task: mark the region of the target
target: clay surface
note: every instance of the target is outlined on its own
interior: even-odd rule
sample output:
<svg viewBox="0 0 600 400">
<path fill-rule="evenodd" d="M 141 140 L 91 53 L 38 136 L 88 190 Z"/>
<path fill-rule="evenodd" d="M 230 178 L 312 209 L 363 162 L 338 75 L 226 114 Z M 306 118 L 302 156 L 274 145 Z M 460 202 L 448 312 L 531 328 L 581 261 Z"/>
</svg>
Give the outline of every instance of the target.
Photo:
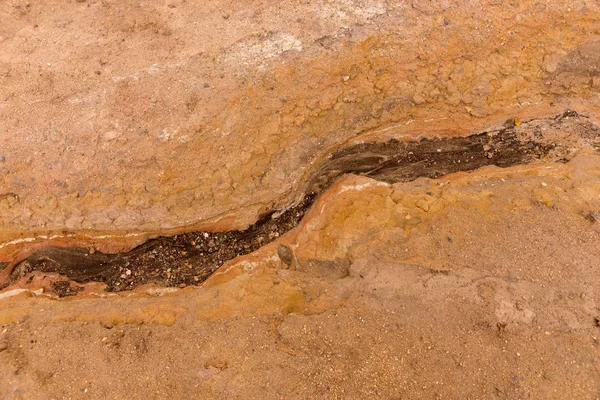
<svg viewBox="0 0 600 400">
<path fill-rule="evenodd" d="M 31 285 L 0 294 L 0 396 L 7 399 L 30 398 L 134 398 L 374 398 L 502 398 L 595 399 L 598 394 L 599 327 L 600 225 L 600 155 L 586 152 L 565 164 L 539 163 L 505 169 L 490 166 L 473 173 L 461 173 L 436 180 L 422 178 L 410 183 L 389 184 L 364 177 L 345 176 L 317 201 L 298 228 L 252 254 L 231 262 L 199 288 L 173 289 L 140 288 L 135 296 L 109 295 L 89 284 L 83 292 L 59 301 L 54 291 L 42 289 L 53 278 L 40 276 Z M 278 247 L 283 244 L 293 253 L 291 268 L 281 261 Z"/>
<path fill-rule="evenodd" d="M 201 3 L 180 0 L 129 2 L 105 0 L 32 2 L 16 0 L 0 3 L 0 206 L 0 255 L 6 262 L 24 245 L 67 237 L 116 251 L 138 244 L 153 235 L 202 229 L 226 230 L 247 228 L 266 210 L 282 208 L 296 200 L 318 161 L 352 140 L 406 139 L 430 136 L 464 136 L 501 126 L 509 118 L 551 117 L 569 108 L 598 117 L 600 83 L 597 66 L 600 10 L 595 0 L 547 1 L 399 1 L 359 0 L 294 2 L 262 1 L 247 3 L 214 0 Z"/>
</svg>

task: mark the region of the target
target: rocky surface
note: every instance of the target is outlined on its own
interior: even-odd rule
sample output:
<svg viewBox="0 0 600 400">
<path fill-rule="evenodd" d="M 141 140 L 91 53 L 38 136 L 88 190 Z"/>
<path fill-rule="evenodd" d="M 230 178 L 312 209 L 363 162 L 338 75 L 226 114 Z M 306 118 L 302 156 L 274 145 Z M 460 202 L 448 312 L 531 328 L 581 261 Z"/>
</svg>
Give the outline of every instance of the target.
<svg viewBox="0 0 600 400">
<path fill-rule="evenodd" d="M 599 101 L 598 49 L 600 42 L 599 8 L 596 1 L 551 2 L 523 1 L 430 2 L 361 0 L 288 2 L 270 1 L 247 3 L 220 1 L 197 3 L 175 0 L 163 2 L 76 1 L 72 2 L 14 0 L 0 4 L 0 147 L 0 259 L 10 260 L 23 244 L 68 236 L 109 249 L 122 249 L 144 241 L 149 235 L 198 229 L 221 230 L 248 227 L 261 212 L 286 206 L 299 197 L 302 185 L 323 158 L 349 141 L 408 139 L 429 136 L 465 135 L 502 125 L 508 118 L 550 117 L 569 107 L 597 118 Z"/>
<path fill-rule="evenodd" d="M 92 283 L 70 300 L 58 300 L 49 282 L 58 277 L 38 274 L 30 285 L 0 293 L 0 396 L 7 399 L 34 398 L 143 398 L 418 398 L 595 399 L 598 394 L 600 347 L 599 309 L 600 155 L 583 152 L 566 164 L 542 162 L 505 169 L 491 167 L 441 178 L 391 184 L 351 175 L 342 178 L 314 205 L 299 227 L 250 255 L 232 261 L 199 288 L 173 289 L 140 288 L 134 293 L 108 295 Z"/>
</svg>

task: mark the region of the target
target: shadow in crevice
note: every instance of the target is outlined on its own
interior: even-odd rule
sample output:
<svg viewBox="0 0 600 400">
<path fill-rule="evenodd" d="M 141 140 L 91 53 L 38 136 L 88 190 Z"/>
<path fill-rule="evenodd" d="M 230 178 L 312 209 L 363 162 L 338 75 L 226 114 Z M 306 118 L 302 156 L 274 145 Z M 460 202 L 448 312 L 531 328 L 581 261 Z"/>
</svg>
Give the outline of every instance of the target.
<svg viewBox="0 0 600 400">
<path fill-rule="evenodd" d="M 45 248 L 31 255 L 16 266 L 10 278 L 14 281 L 34 271 L 57 272 L 78 283 L 94 281 L 106 283 L 109 291 L 128 290 L 145 283 L 156 283 L 168 286 L 197 284 L 203 281 L 228 260 L 255 251 L 296 226 L 317 197 L 326 190 L 341 175 L 349 173 L 365 176 L 390 183 L 411 181 L 421 177 L 436 178 L 459 171 L 470 171 L 488 165 L 503 167 L 527 163 L 546 156 L 551 153 L 556 145 L 541 135 L 520 135 L 514 121 L 507 121 L 504 128 L 460 138 L 438 139 L 404 142 L 393 140 L 386 143 L 370 143 L 358 144 L 335 152 L 313 174 L 304 187 L 304 197 L 300 202 L 284 210 L 274 210 L 261 216 L 255 224 L 243 231 L 215 232 L 195 232 L 154 239 L 128 252 L 117 254 L 90 253 L 87 249 L 77 248 L 51 247 Z M 556 125 L 562 124 L 565 119 L 577 120 L 577 135 L 591 140 L 598 148 L 599 128 L 574 112 L 568 111 L 553 118 L 541 120 Z"/>
</svg>

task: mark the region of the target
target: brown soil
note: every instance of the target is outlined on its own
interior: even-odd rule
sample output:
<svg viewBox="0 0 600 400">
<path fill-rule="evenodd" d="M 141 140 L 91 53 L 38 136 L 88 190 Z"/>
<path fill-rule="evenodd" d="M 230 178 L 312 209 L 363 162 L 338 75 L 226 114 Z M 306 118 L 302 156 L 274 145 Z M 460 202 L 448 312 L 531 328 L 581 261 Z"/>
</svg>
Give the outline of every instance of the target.
<svg viewBox="0 0 600 400">
<path fill-rule="evenodd" d="M 196 232 L 155 239 L 129 252 L 121 254 L 105 254 L 80 248 L 50 247 L 37 252 L 16 266 L 12 274 L 13 280 L 18 280 L 34 271 L 49 272 L 56 272 L 77 283 L 98 282 L 106 283 L 108 291 L 130 290 L 142 284 L 155 283 L 166 286 L 176 286 L 183 287 L 203 282 L 224 263 L 238 256 L 250 253 L 270 242 L 297 225 L 314 198 L 309 195 L 302 202 L 274 217 L 274 213 L 269 213 L 246 231 L 214 232 Z"/>
<path fill-rule="evenodd" d="M 493 128 L 510 118 L 527 119 L 552 116 L 568 108 L 600 117 L 598 62 L 600 5 L 595 1 L 483 0 L 477 2 L 406 0 L 273 1 L 245 2 L 225 0 L 208 0 L 202 3 L 181 0 L 124 2 L 117 0 L 7 0 L 0 2 L 0 164 L 0 261 L 10 260 L 19 247 L 67 233 L 100 237 L 134 233 L 148 237 L 192 230 L 244 230 L 264 211 L 281 208 L 295 200 L 317 162 L 350 140 L 364 141 L 366 137 L 408 140 L 426 136 L 464 136 Z"/>
<path fill-rule="evenodd" d="M 140 292 L 135 296 L 88 291 L 57 301 L 51 292 L 42 293 L 35 288 L 0 300 L 0 397 L 4 399 L 208 398 L 219 399 L 422 399 L 597 399 L 600 391 L 600 330 L 599 325 L 600 225 L 588 216 L 600 209 L 600 155 L 579 155 L 567 163 L 540 163 L 504 169 L 489 168 L 436 180 L 422 179 L 409 183 L 387 185 L 354 176 L 343 177 L 315 203 L 298 228 L 213 275 L 204 285 L 161 296 L 158 290 Z M 291 269 L 276 259 L 280 244 L 293 251 Z"/>
<path fill-rule="evenodd" d="M 11 276 L 13 282 L 35 271 L 58 273 L 73 281 L 81 284 L 94 281 L 106 283 L 108 291 L 130 290 L 142 284 L 155 283 L 166 286 L 187 286 L 201 283 L 226 262 L 236 257 L 255 251 L 298 225 L 304 214 L 318 195 L 328 188 L 335 179 L 346 173 L 359 174 L 389 183 L 406 182 L 422 177 L 436 178 L 450 173 L 473 170 L 486 165 L 505 167 L 543 158 L 566 162 L 575 149 L 568 149 L 569 143 L 546 137 L 544 130 L 571 130 L 574 137 L 586 140 L 589 145 L 600 149 L 600 129 L 573 111 L 567 111 L 553 118 L 533 120 L 515 125 L 515 121 L 508 121 L 502 129 L 461 138 L 407 142 L 370 143 L 355 145 L 335 153 L 320 167 L 307 185 L 307 193 L 301 201 L 285 210 L 270 212 L 245 231 L 213 232 L 195 232 L 155 239 L 127 253 L 110 255 L 81 248 L 49 247 L 35 253 L 16 266 Z M 61 296 L 76 294 L 62 289 L 56 292 Z"/>
<path fill-rule="evenodd" d="M 0 357 L 0 399 L 508 399 L 600 400 L 600 10 L 598 0 L 439 0 L 282 0 L 238 1 L 0 0 Z"/>
</svg>

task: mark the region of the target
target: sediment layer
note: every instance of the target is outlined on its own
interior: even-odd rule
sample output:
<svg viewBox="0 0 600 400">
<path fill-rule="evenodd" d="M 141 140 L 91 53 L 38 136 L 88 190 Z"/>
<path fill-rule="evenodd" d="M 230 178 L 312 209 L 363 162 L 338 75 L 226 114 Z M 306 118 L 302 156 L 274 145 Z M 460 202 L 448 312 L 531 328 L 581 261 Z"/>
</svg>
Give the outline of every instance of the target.
<svg viewBox="0 0 600 400">
<path fill-rule="evenodd" d="M 14 260 L 3 273 L 13 281 L 35 271 L 58 273 L 77 283 L 100 282 L 105 283 L 109 291 L 130 290 L 141 284 L 154 283 L 167 286 L 182 286 L 201 283 L 226 262 L 236 257 L 250 253 L 271 242 L 299 224 L 306 211 L 317 197 L 330 187 L 333 182 L 343 174 L 357 174 L 388 183 L 408 182 L 423 177 L 434 178 L 461 171 L 470 171 L 488 165 L 507 167 L 539 160 L 566 162 L 583 149 L 600 150 L 600 128 L 573 111 L 567 111 L 555 117 L 522 122 L 509 119 L 501 129 L 459 138 L 405 142 L 367 143 L 354 145 L 331 154 L 306 184 L 301 201 L 281 210 L 273 210 L 263 216 L 249 228 L 243 231 L 213 232 L 193 232 L 152 240 L 126 253 L 108 254 L 86 248 L 49 246 L 30 255 L 23 260 Z M 76 294 L 64 290 L 60 293 Z M 10 281 L 6 277 L 4 286 Z"/>
</svg>

